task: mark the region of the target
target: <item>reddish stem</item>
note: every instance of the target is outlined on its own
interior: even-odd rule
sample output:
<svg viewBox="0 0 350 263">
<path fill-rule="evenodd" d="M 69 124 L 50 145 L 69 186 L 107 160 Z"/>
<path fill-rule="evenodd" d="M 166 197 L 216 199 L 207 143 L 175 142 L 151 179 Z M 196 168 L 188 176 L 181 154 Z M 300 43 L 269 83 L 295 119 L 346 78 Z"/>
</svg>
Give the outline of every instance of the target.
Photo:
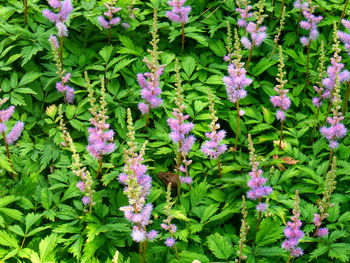
<svg viewBox="0 0 350 263">
<path fill-rule="evenodd" d="M 25 25 L 27 25 L 27 21 L 28 13 L 27 9 L 28 5 L 27 4 L 27 0 L 24 0 L 24 11 Z"/>
<path fill-rule="evenodd" d="M 3 137 L 6 150 L 7 154 L 8 160 L 10 164 L 12 171 L 14 171 L 14 170 L 10 154 L 9 147 L 7 141 L 6 136 L 4 131 L 2 131 L 2 135 Z M 14 179 L 16 179 L 14 173 L 12 172 L 10 172 L 11 177 Z"/>
<path fill-rule="evenodd" d="M 184 24 L 182 21 L 181 25 L 182 29 L 182 52 L 181 50 L 182 54 L 184 50 L 185 38 Z"/>
</svg>

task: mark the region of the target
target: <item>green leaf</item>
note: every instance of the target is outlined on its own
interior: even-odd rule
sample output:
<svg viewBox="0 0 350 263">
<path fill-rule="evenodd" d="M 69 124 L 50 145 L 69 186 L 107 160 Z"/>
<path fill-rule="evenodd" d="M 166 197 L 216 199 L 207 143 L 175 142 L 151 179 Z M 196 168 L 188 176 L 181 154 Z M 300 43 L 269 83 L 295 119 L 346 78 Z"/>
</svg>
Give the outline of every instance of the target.
<svg viewBox="0 0 350 263">
<path fill-rule="evenodd" d="M 15 209 L 9 208 L 0 207 L 0 212 L 7 215 L 8 216 L 16 220 L 22 221 L 21 220 L 23 215 L 20 211 Z"/>
<path fill-rule="evenodd" d="M 104 60 L 106 64 L 107 62 L 108 64 L 108 60 L 109 61 L 113 51 L 113 46 L 111 45 L 107 46 L 106 46 L 102 48 L 99 52 L 99 53 Z"/>
<path fill-rule="evenodd" d="M 183 69 L 189 78 L 191 76 L 195 68 L 196 64 L 196 62 L 194 58 L 189 56 L 185 57 L 185 58 L 183 62 Z"/>
<path fill-rule="evenodd" d="M 39 51 L 43 50 L 43 47 L 37 43 L 34 43 L 34 44 L 30 46 L 26 46 L 21 49 L 22 55 L 23 53 L 23 58 L 21 66 L 23 67 L 32 57 L 33 56 L 39 52 Z"/>
<path fill-rule="evenodd" d="M 269 68 L 279 62 L 276 60 L 270 61 L 270 60 L 266 58 L 262 58 L 252 69 L 252 73 L 254 76 L 258 76 L 264 72 Z"/>
<path fill-rule="evenodd" d="M 25 218 L 26 232 L 28 232 L 28 231 L 31 227 L 34 224 L 40 219 L 42 215 L 38 214 L 30 213 L 28 214 L 27 214 Z"/>
<path fill-rule="evenodd" d="M 17 242 L 16 238 L 15 238 L 11 235 L 10 235 L 4 231 L 0 231 L 0 245 L 2 245 L 8 247 L 19 248 L 18 242 Z"/>
<path fill-rule="evenodd" d="M 43 239 L 40 243 L 39 245 L 40 257 L 40 262 L 52 261 L 55 262 L 54 249 L 56 246 L 57 235 L 55 234 L 51 234 Z"/>
<path fill-rule="evenodd" d="M 209 248 L 215 256 L 219 259 L 227 259 L 233 254 L 234 250 L 231 244 L 227 241 L 225 237 L 221 236 L 218 232 L 207 237 L 207 244 Z"/>
<path fill-rule="evenodd" d="M 342 262 L 348 262 L 350 258 L 350 244 L 346 243 L 335 243 L 330 246 L 330 249 L 328 254 L 330 258 L 337 259 L 338 259 Z M 336 262 L 338 262 L 337 260 Z"/>
<path fill-rule="evenodd" d="M 191 263 L 196 259 L 200 261 L 202 263 L 208 263 L 210 262 L 208 258 L 202 253 L 201 254 L 193 252 L 186 251 L 182 251 L 180 254 L 180 260 L 177 262 L 182 263 Z"/>
<path fill-rule="evenodd" d="M 204 36 L 197 33 L 186 33 L 186 37 L 187 37 L 191 38 L 195 40 L 206 47 L 208 47 L 208 42 L 206 38 Z"/>
<path fill-rule="evenodd" d="M 38 78 L 42 75 L 42 73 L 34 72 L 29 72 L 27 73 L 22 77 L 18 86 L 19 87 L 21 87 L 28 84 L 32 82 Z"/>
<path fill-rule="evenodd" d="M 215 214 L 219 207 L 219 204 L 212 204 L 205 208 L 205 209 L 201 217 L 201 219 L 200 223 L 203 223 L 207 221 L 213 214 Z"/>
<path fill-rule="evenodd" d="M 273 243 L 279 239 L 283 236 L 283 227 L 279 225 L 270 218 L 266 218 L 261 222 L 260 226 L 259 231 L 256 236 L 256 242 L 257 246 L 262 247 Z"/>
<path fill-rule="evenodd" d="M 25 235 L 23 231 L 19 225 L 12 225 L 8 227 L 9 229 L 10 230 L 16 234 L 22 236 L 24 236 Z"/>
</svg>

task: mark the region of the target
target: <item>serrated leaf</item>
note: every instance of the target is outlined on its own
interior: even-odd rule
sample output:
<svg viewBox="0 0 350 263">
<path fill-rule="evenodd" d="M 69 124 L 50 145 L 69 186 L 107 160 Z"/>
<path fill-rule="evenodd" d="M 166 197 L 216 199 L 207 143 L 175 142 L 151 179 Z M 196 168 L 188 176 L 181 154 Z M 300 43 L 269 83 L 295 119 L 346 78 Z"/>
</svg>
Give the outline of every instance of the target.
<svg viewBox="0 0 350 263">
<path fill-rule="evenodd" d="M 218 232 L 207 237 L 207 244 L 212 253 L 219 259 L 227 259 L 231 256 L 234 251 L 234 250 L 231 244 L 227 241 L 225 237 L 221 236 Z"/>
<path fill-rule="evenodd" d="M 27 214 L 25 218 L 26 232 L 28 232 L 28 231 L 31 227 L 34 224 L 40 219 L 42 215 L 40 214 L 28 213 L 30 214 Z"/>
<path fill-rule="evenodd" d="M 8 247 L 19 248 L 18 242 L 17 242 L 16 238 L 15 238 L 11 235 L 10 235 L 4 231 L 0 231 L 0 245 L 2 245 Z"/>
<path fill-rule="evenodd" d="M 183 69 L 189 78 L 191 76 L 195 68 L 196 64 L 196 62 L 194 58 L 190 56 L 189 56 L 185 57 L 185 58 L 183 62 Z"/>
<path fill-rule="evenodd" d="M 200 223 L 203 223 L 207 221 L 213 214 L 215 214 L 219 207 L 219 204 L 212 204 L 205 208 L 205 209 L 201 217 L 201 219 Z"/>
<path fill-rule="evenodd" d="M 262 247 L 273 243 L 277 240 L 281 238 L 283 234 L 283 227 L 279 225 L 275 222 L 271 220 L 273 219 L 267 218 L 261 222 L 260 226 L 259 231 L 256 236 L 256 242 L 257 246 Z"/>
<path fill-rule="evenodd" d="M 105 63 L 109 63 L 108 62 L 111 56 L 113 51 L 113 46 L 111 45 L 110 45 L 103 47 L 99 52 L 99 53 L 105 62 Z"/>
<path fill-rule="evenodd" d="M 38 78 L 42 75 L 42 73 L 34 72 L 29 72 L 22 76 L 22 77 L 19 84 L 18 83 L 18 87 L 21 87 L 28 84 L 32 82 Z"/>
<path fill-rule="evenodd" d="M 40 262 L 44 262 L 53 260 L 54 262 L 54 249 L 56 245 L 57 236 L 56 234 L 52 234 L 48 236 L 47 236 L 41 241 L 39 245 L 40 257 Z"/>
</svg>

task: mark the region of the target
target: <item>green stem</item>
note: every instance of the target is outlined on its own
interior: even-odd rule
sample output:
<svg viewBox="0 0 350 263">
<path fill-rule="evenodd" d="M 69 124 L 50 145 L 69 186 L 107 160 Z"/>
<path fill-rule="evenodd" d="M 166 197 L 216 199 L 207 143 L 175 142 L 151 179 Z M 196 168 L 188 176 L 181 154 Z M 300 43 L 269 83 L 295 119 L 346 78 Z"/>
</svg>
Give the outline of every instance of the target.
<svg viewBox="0 0 350 263">
<path fill-rule="evenodd" d="M 330 153 L 329 160 L 324 174 L 323 177 L 323 179 L 326 175 L 330 166 L 334 151 L 333 148 Z"/>
<path fill-rule="evenodd" d="M 182 31 L 182 48 L 181 52 L 182 54 L 184 50 L 185 38 L 184 24 L 182 21 L 181 25 Z"/>
<path fill-rule="evenodd" d="M 289 263 L 291 259 L 291 253 L 290 251 L 289 257 L 286 263 Z"/>
<path fill-rule="evenodd" d="M 237 106 L 237 121 L 236 132 L 235 145 L 234 149 L 235 153 L 235 157 L 236 157 L 237 147 L 238 142 L 239 126 L 240 115 L 239 114 L 240 109 L 239 108 L 239 101 L 238 99 L 236 104 Z"/>
<path fill-rule="evenodd" d="M 217 160 L 219 175 L 219 177 L 222 178 L 221 168 L 221 164 L 218 156 Z"/>
<path fill-rule="evenodd" d="M 143 263 L 142 246 L 142 242 L 140 242 L 139 245 L 139 257 L 140 263 Z"/>
<path fill-rule="evenodd" d="M 180 203 L 181 189 L 180 172 L 181 155 L 182 154 L 178 153 L 177 164 L 177 188 L 178 200 Z M 181 141 L 179 144 L 179 148 L 181 148 Z"/>
<path fill-rule="evenodd" d="M 251 46 L 249 55 L 248 60 L 246 66 L 247 67 L 246 70 L 248 71 L 250 63 L 252 57 L 252 53 L 255 45 L 255 41 L 253 41 L 252 46 Z"/>
<path fill-rule="evenodd" d="M 346 10 L 349 0 L 346 0 L 345 5 L 344 3 L 344 7 L 340 18 L 340 21 L 344 18 Z"/>
<path fill-rule="evenodd" d="M 313 142 L 314 136 L 315 131 L 317 126 L 319 113 L 320 109 L 320 106 L 318 106 L 317 109 L 317 114 L 316 112 L 315 120 L 316 122 L 311 135 L 311 142 Z"/>
<path fill-rule="evenodd" d="M 347 84 L 347 88 L 345 97 L 344 102 L 342 113 L 342 114 L 344 117 L 347 112 L 347 108 L 350 94 L 350 81 L 348 81 Z"/>
<path fill-rule="evenodd" d="M 307 63 L 306 67 L 307 65 L 306 72 L 306 80 L 304 90 L 306 93 L 306 88 L 309 82 L 309 65 L 310 49 L 310 44 L 312 43 L 309 43 L 307 47 Z"/>
<path fill-rule="evenodd" d="M 110 45 L 111 39 L 111 26 L 109 26 L 108 31 L 108 45 Z"/>
<path fill-rule="evenodd" d="M 280 137 L 279 146 L 279 150 L 283 149 L 282 148 L 282 146 L 281 148 L 282 144 L 283 130 L 284 122 L 285 121 L 281 120 L 281 128 Z"/>
<path fill-rule="evenodd" d="M 258 217 L 257 228 L 256 233 L 258 233 L 261 220 L 262 211 L 261 213 L 260 211 Z M 260 196 L 259 201 L 260 204 L 262 199 L 262 198 Z"/>
<path fill-rule="evenodd" d="M 284 0 L 282 0 L 281 14 L 280 15 L 279 19 L 281 19 L 284 7 Z"/>
<path fill-rule="evenodd" d="M 28 10 L 26 9 L 28 9 L 28 5 L 27 0 L 24 0 L 24 11 L 25 25 L 27 25 Z"/>
<path fill-rule="evenodd" d="M 100 173 L 101 173 L 102 165 L 103 164 L 102 161 L 102 156 L 100 156 L 99 160 L 98 163 L 99 161 L 99 166 L 96 176 L 97 179 Z"/>
<path fill-rule="evenodd" d="M 63 69 L 63 36 L 61 36 L 60 38 L 59 36 L 60 48 L 59 54 L 60 60 L 60 61 Z"/>
<path fill-rule="evenodd" d="M 145 133 L 148 126 L 150 114 L 151 107 L 150 109 L 150 104 L 148 104 L 148 111 L 146 117 L 146 121 L 144 129 L 144 131 Z"/>
<path fill-rule="evenodd" d="M 328 117 L 329 113 L 331 109 L 331 105 L 332 105 L 330 101 L 329 102 L 327 112 L 325 118 L 322 123 L 321 127 L 324 126 L 325 123 Z"/>
<path fill-rule="evenodd" d="M 272 9 L 272 11 L 270 15 L 270 19 L 273 19 L 274 9 L 274 2 L 276 1 L 272 0 L 272 5 L 271 3 Z"/>
</svg>

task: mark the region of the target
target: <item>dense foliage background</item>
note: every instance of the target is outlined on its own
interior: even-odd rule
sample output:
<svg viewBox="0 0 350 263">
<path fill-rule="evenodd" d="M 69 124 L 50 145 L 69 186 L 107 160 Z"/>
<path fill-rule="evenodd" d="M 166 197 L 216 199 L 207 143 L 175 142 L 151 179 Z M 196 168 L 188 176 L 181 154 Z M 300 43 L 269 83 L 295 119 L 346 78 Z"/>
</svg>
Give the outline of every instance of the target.
<svg viewBox="0 0 350 263">
<path fill-rule="evenodd" d="M 330 201 L 335 204 L 328 210 L 329 216 L 323 223 L 329 230 L 329 234 L 321 238 L 312 237 L 315 227 L 313 217 L 317 210 L 317 200 L 322 197 L 330 149 L 318 129 L 326 116 L 328 104 L 324 103 L 320 110 L 319 120 L 315 121 L 316 108 L 311 101 L 315 93 L 312 86 L 318 79 L 318 68 L 321 39 L 325 43 L 327 67 L 332 56 L 332 43 L 333 21 L 339 23 L 344 4 L 343 0 L 314 0 L 317 14 L 325 18 L 317 25 L 321 35 L 310 46 L 310 83 L 305 90 L 306 51 L 297 38 L 297 23 L 299 11 L 293 8 L 293 1 L 286 0 L 286 23 L 280 38 L 286 65 L 288 95 L 292 102 L 284 124 L 285 149 L 278 150 L 280 123 L 275 117 L 275 110 L 268 97 L 276 94 L 273 89 L 278 68 L 278 51 L 269 59 L 274 45 L 273 40 L 278 28 L 282 1 L 265 1 L 267 18 L 264 22 L 268 37 L 260 47 L 254 49 L 248 75 L 253 80 L 240 104 L 245 113 L 240 122 L 238 148 L 235 160 L 234 147 L 237 114 L 235 105 L 228 100 L 222 79 L 227 73 L 228 63 L 222 59 L 226 54 L 227 37 L 226 20 L 236 29 L 238 15 L 234 1 L 187 0 L 186 5 L 191 5 L 190 20 L 185 27 L 186 40 L 183 54 L 181 50 L 181 25 L 170 22 L 165 13 L 169 8 L 165 0 L 136 1 L 133 12 L 136 18 L 131 18 L 127 7 L 131 1 L 121 0 L 116 3 L 123 9 L 118 13 L 123 23 L 130 23 L 129 28 L 118 25 L 112 28 L 111 45 L 107 45 L 108 32 L 99 25 L 97 17 L 105 11 L 103 1 L 73 0 L 74 9 L 68 20 L 69 36 L 64 38 L 63 63 L 65 70 L 72 73 L 71 85 L 76 91 L 74 104 L 65 104 L 61 93 L 56 90 L 57 71 L 48 39 L 51 34 L 57 34 L 57 28 L 41 14 L 48 4 L 45 0 L 28 0 L 28 22 L 25 26 L 23 2 L 18 0 L 0 1 L 0 68 L 1 98 L 10 98 L 3 108 L 14 105 L 16 109 L 9 126 L 21 119 L 25 124 L 23 136 L 10 148 L 16 179 L 12 180 L 3 140 L 0 147 L 0 262 L 110 262 L 118 250 L 120 262 L 138 262 L 138 244 L 131 240 L 131 225 L 118 208 L 128 204 L 121 185 L 117 178 L 124 166 L 123 148 L 127 147 L 126 109 L 131 108 L 139 148 L 145 140 L 149 140 L 144 158 L 153 183 L 148 200 L 154 207 L 151 227 L 160 232 L 158 238 L 147 246 L 147 262 L 192 262 L 195 258 L 203 262 L 234 261 L 237 256 L 241 218 L 242 195 L 246 195 L 250 169 L 247 134 L 251 133 L 264 175 L 274 190 L 269 197 L 269 207 L 256 234 L 257 217 L 256 202 L 247 200 L 249 230 L 244 251 L 248 262 L 287 262 L 289 254 L 281 246 L 284 226 L 292 214 L 295 191 L 299 191 L 302 226 L 305 236 L 300 242 L 305 254 L 293 262 L 350 262 L 350 191 L 350 135 L 342 139 L 335 153 L 337 160 L 337 185 Z M 106 94 L 108 122 L 115 133 L 116 150 L 103 159 L 102 175 L 94 179 L 94 206 L 91 213 L 83 211 L 82 194 L 76 186 L 78 179 L 71 171 L 72 152 L 61 144 L 63 140 L 57 113 L 58 104 L 62 104 L 65 124 L 73 139 L 82 162 L 95 177 L 99 163 L 89 155 L 86 149 L 90 114 L 87 88 L 84 79 L 84 71 L 88 72 L 96 95 L 100 96 L 101 77 L 107 76 Z M 180 259 L 176 259 L 174 250 L 164 245 L 164 238 L 168 235 L 159 225 L 166 217 L 163 213 L 166 195 L 163 173 L 174 172 L 174 146 L 170 139 L 167 121 L 174 107 L 175 57 L 180 62 L 185 111 L 195 125 L 192 132 L 197 139 L 189 155 L 193 161 L 188 170 L 193 180 L 191 187 L 183 185 L 182 194 L 172 211 L 177 229 L 175 234 Z M 136 74 L 146 72 L 147 68 L 142 61 L 150 46 L 153 11 L 156 5 L 158 9 L 160 63 L 166 65 L 161 80 L 163 105 L 151 111 L 149 126 L 144 132 L 145 120 L 136 106 L 142 101 Z M 215 160 L 210 161 L 200 150 L 210 123 L 207 88 L 212 92 L 220 125 L 227 133 L 225 141 L 230 149 L 222 155 L 222 180 L 218 175 L 218 168 Z M 342 51 L 342 62 L 349 69 L 350 61 L 348 54 Z M 348 128 L 350 123 L 348 110 L 343 122 Z M 347 84 L 342 84 L 341 95 L 344 99 Z M 249 51 L 244 50 L 242 61 L 246 63 Z M 313 127 L 317 127 L 312 139 Z M 302 28 L 298 37 L 305 33 Z"/>
</svg>

